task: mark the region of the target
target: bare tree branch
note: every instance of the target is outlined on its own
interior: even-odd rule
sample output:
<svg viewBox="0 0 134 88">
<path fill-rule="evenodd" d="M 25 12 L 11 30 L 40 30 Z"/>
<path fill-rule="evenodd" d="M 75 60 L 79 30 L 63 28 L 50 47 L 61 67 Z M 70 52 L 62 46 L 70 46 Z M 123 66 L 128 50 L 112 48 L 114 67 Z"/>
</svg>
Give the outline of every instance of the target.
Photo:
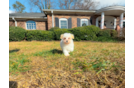
<svg viewBox="0 0 134 88">
<path fill-rule="evenodd" d="M 59 7 L 62 9 L 71 9 L 74 4 L 75 6 L 75 4 L 77 0 L 59 0 Z"/>
<path fill-rule="evenodd" d="M 80 1 L 82 0 L 77 0 L 77 1 L 73 7 L 72 5 L 72 9 L 78 9 L 85 10 L 89 10 L 96 9 L 96 8 L 99 4 L 100 3 L 92 0 L 84 0 Z"/>
<path fill-rule="evenodd" d="M 42 9 L 49 9 L 53 7 L 52 3 L 53 5 L 53 1 L 51 0 L 29 0 L 29 5 L 30 3 L 31 8 L 36 8 L 34 7 L 38 8 L 42 13 Z"/>
</svg>

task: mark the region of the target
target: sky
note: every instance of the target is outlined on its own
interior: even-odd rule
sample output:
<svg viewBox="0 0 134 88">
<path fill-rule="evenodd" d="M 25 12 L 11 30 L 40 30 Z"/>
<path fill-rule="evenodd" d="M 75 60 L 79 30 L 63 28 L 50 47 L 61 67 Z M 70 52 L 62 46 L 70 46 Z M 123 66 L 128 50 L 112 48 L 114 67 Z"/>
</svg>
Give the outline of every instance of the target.
<svg viewBox="0 0 134 88">
<path fill-rule="evenodd" d="M 116 4 L 120 5 L 125 6 L 125 0 L 93 0 L 96 1 L 100 2 L 98 7 L 96 8 L 98 9 L 102 7 L 104 7 L 110 5 Z M 9 8 L 10 6 L 9 13 L 12 12 L 14 12 L 15 11 L 12 6 L 12 4 L 13 4 L 17 1 L 21 2 L 26 8 L 24 11 L 25 12 L 30 12 L 30 8 L 31 8 L 28 2 L 28 0 L 9 0 Z M 36 8 L 31 11 L 35 12 L 41 12 Z M 61 9 L 57 6 L 56 5 L 54 9 Z M 55 4 L 57 0 L 54 0 Z"/>
</svg>

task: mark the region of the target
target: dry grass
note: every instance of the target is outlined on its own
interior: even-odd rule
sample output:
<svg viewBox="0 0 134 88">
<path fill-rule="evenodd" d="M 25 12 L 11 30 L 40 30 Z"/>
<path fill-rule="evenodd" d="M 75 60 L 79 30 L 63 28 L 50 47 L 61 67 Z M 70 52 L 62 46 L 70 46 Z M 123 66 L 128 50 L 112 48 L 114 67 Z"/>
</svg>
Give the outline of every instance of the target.
<svg viewBox="0 0 134 88">
<path fill-rule="evenodd" d="M 33 42 L 28 42 L 22 41 L 24 42 L 10 42 L 9 44 L 10 54 L 9 52 L 10 70 L 10 74 L 9 78 L 10 82 L 13 81 L 17 83 L 17 88 L 70 88 L 125 88 L 125 43 L 115 43 L 87 42 L 74 42 L 75 44 L 75 50 L 69 57 L 65 57 L 61 52 L 59 41 L 43 42 L 31 41 Z M 17 67 L 13 68 L 14 63 L 18 63 Z M 25 69 L 26 65 L 28 69 Z M 20 70 L 20 69 L 24 69 L 24 70 Z M 14 88 L 16 87 L 12 87 L 10 88 Z M 24 60 L 21 59 L 24 58 Z"/>
</svg>

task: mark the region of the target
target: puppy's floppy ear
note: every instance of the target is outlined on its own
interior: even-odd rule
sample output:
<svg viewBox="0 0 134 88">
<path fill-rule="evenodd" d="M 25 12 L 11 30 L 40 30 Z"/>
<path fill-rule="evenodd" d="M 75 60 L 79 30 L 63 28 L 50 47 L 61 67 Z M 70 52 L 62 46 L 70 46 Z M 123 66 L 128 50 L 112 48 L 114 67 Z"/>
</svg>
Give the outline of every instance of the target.
<svg viewBox="0 0 134 88">
<path fill-rule="evenodd" d="M 74 39 L 74 35 L 72 34 L 71 33 L 71 38 Z"/>
<path fill-rule="evenodd" d="M 60 39 L 63 39 L 63 34 L 61 34 L 60 37 Z"/>
</svg>

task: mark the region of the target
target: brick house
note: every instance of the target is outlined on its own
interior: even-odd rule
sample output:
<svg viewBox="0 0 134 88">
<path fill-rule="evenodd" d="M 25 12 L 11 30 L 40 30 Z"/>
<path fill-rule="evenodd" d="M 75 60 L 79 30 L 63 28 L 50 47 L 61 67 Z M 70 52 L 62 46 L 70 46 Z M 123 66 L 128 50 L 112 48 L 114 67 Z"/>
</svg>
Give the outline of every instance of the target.
<svg viewBox="0 0 134 88">
<path fill-rule="evenodd" d="M 79 27 L 85 25 L 96 25 L 96 26 L 101 28 L 102 29 L 107 28 L 111 29 L 115 29 L 118 24 L 122 29 L 125 25 L 125 7 L 121 6 L 111 6 L 109 7 L 102 8 L 98 10 L 63 10 L 49 9 L 45 9 L 41 10 L 45 13 L 15 13 L 9 14 L 9 26 L 18 26 L 23 28 L 27 30 L 48 30 L 53 27 L 66 28 L 68 29 L 69 28 Z"/>
</svg>

